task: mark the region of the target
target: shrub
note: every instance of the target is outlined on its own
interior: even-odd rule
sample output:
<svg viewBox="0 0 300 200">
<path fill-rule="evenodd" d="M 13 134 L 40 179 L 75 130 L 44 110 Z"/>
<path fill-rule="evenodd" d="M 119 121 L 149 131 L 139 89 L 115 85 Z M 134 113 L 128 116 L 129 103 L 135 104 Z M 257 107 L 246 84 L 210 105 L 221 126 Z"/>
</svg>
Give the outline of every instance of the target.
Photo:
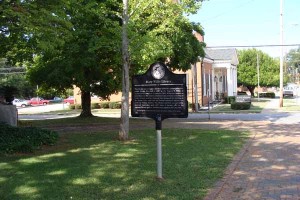
<svg viewBox="0 0 300 200">
<path fill-rule="evenodd" d="M 51 145 L 55 144 L 58 139 L 58 133 L 54 131 L 42 129 L 34 127 L 15 127 L 2 123 L 0 123 L 0 153 L 4 153 L 27 152 L 32 152 L 36 149 L 40 148 L 43 145 Z"/>
<path fill-rule="evenodd" d="M 120 109 L 121 107 L 121 103 L 119 102 L 110 102 L 109 104 L 109 108 L 112 109 Z"/>
<path fill-rule="evenodd" d="M 195 103 L 190 103 L 189 101 L 188 106 L 190 110 L 191 108 L 194 112 L 195 108 Z M 200 104 L 198 102 L 198 109 L 200 109 Z"/>
<path fill-rule="evenodd" d="M 99 109 L 100 107 L 99 103 L 92 103 L 91 105 L 91 109 Z"/>
<path fill-rule="evenodd" d="M 115 109 L 121 109 L 122 107 L 122 106 L 121 102 L 116 102 L 115 107 Z"/>
<path fill-rule="evenodd" d="M 78 109 L 82 109 L 82 105 L 80 104 L 75 104 L 75 108 Z"/>
<path fill-rule="evenodd" d="M 69 107 L 69 109 L 73 109 L 71 110 L 78 109 L 82 109 L 82 105 L 80 104 L 70 104 Z"/>
<path fill-rule="evenodd" d="M 259 97 L 270 98 L 275 98 L 275 93 L 273 92 L 266 92 L 264 93 L 259 93 Z"/>
<path fill-rule="evenodd" d="M 70 109 L 74 110 L 75 108 L 75 104 L 71 104 L 69 105 L 69 109 Z"/>
<path fill-rule="evenodd" d="M 235 102 L 235 98 L 237 97 L 234 96 L 229 96 L 225 98 L 224 99 L 224 103 L 227 104 L 232 104 L 230 103 Z"/>
<path fill-rule="evenodd" d="M 275 98 L 275 93 L 273 92 L 269 92 L 268 91 L 267 96 L 271 98 Z"/>
<path fill-rule="evenodd" d="M 251 103 L 247 102 L 232 102 L 231 105 L 231 109 L 236 110 L 246 110 L 250 109 L 251 105 Z"/>
<path fill-rule="evenodd" d="M 107 102 L 102 102 L 99 104 L 100 108 L 105 108 L 103 109 L 108 108 L 109 108 L 109 103 Z"/>
</svg>

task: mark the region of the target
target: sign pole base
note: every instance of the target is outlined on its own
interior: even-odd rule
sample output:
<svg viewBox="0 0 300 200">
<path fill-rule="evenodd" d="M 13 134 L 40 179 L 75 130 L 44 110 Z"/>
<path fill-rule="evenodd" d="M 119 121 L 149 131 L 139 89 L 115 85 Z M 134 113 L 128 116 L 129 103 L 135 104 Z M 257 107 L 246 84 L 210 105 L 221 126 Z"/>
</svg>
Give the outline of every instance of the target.
<svg viewBox="0 0 300 200">
<path fill-rule="evenodd" d="M 157 130 L 156 133 L 157 131 L 157 178 L 159 179 L 163 179 L 162 174 L 162 143 L 161 130 Z"/>
</svg>

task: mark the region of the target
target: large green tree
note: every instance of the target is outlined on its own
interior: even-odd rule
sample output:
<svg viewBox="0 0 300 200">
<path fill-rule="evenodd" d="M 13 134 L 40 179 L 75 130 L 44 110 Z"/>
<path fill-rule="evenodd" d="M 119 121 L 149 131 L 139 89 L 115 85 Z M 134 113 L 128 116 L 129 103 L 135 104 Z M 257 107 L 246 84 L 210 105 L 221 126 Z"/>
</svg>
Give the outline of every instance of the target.
<svg viewBox="0 0 300 200">
<path fill-rule="evenodd" d="M 75 85 L 80 88 L 82 100 L 82 111 L 81 116 L 91 116 L 91 112 L 90 103 L 91 93 L 95 93 L 102 97 L 106 98 L 111 94 L 119 90 L 120 86 L 119 82 L 120 66 L 121 62 L 120 57 L 120 19 L 117 15 L 119 12 L 119 5 L 118 1 L 100 1 L 94 0 L 86 1 L 74 0 L 46 1 L 16 1 L 13 3 L 9 1 L 2 4 L 7 9 L 3 13 L 7 23 L 1 28 L 7 32 L 2 32 L 2 38 L 8 45 L 14 41 L 19 45 L 6 48 L 5 56 L 12 62 L 21 61 L 28 63 L 28 77 L 33 83 L 38 84 L 41 88 L 63 90 L 67 88 L 71 88 Z M 23 60 L 12 60 L 15 58 L 20 58 L 21 52 L 28 52 Z M 10 19 L 14 15 L 18 16 L 12 23 L 8 23 Z M 14 28 L 19 26 L 23 28 L 18 29 Z M 21 42 L 19 38 L 24 38 Z"/>
<path fill-rule="evenodd" d="M 131 66 L 133 73 L 142 72 L 141 68 L 137 66 L 143 66 L 145 70 L 146 68 L 155 61 L 161 61 L 166 63 L 169 68 L 186 70 L 190 69 L 191 64 L 196 62 L 199 56 L 204 56 L 204 43 L 200 43 L 193 35 L 193 30 L 205 35 L 200 24 L 190 22 L 186 16 L 188 14 L 194 13 L 200 6 L 200 1 L 180 1 L 180 3 L 173 3 L 177 1 L 168 0 L 170 1 L 153 0 L 150 2 L 146 0 L 132 0 L 130 6 L 129 13 L 131 13 L 129 23 L 130 54 L 131 56 Z"/>
<path fill-rule="evenodd" d="M 279 61 L 271 57 L 267 54 L 259 50 L 255 49 L 249 49 L 243 50 L 238 51 L 238 55 L 239 63 L 238 67 L 237 74 L 238 85 L 242 85 L 248 88 L 252 96 L 254 95 L 254 90 L 256 86 L 257 88 L 258 82 L 258 77 L 257 68 L 259 65 L 259 77 L 260 83 L 259 81 L 260 86 L 279 86 L 279 82 L 280 78 L 279 73 Z"/>
<path fill-rule="evenodd" d="M 75 85 L 80 88 L 81 94 L 82 109 L 81 116 L 92 116 L 91 111 L 91 94 L 93 93 L 107 99 L 109 95 L 116 92 L 120 89 L 120 68 L 121 62 L 120 57 L 120 18 L 116 16 L 119 12 L 119 5 L 113 1 L 95 1 L 97 0 L 83 1 L 73 0 L 68 2 L 64 5 L 66 20 L 72 25 L 64 38 L 63 45 L 56 50 L 51 49 L 37 56 L 33 68 L 29 70 L 30 77 L 44 87 L 53 87 L 63 89 Z"/>
<path fill-rule="evenodd" d="M 64 90 L 75 85 L 80 87 L 82 99 L 82 111 L 81 116 L 91 116 L 90 101 L 90 96 L 92 92 L 106 99 L 111 94 L 120 90 L 122 65 L 121 52 L 121 34 L 122 14 L 121 3 L 116 0 L 91 0 L 87 1 L 83 0 L 22 0 L 17 1 L 1 1 L 1 28 L 0 35 L 5 47 L 0 52 L 2 57 L 6 57 L 12 63 L 21 62 L 28 66 L 28 78 L 40 87 L 59 90 Z M 201 25 L 190 23 L 184 14 L 193 13 L 199 8 L 199 1 L 185 0 L 175 3 L 171 0 L 162 1 L 158 0 L 148 1 L 140 1 L 134 0 L 130 2 L 128 18 L 129 54 L 128 61 L 130 65 L 130 73 L 142 72 L 152 63 L 159 60 L 167 63 L 169 67 L 186 70 L 197 60 L 198 56 L 203 56 L 203 45 L 196 40 L 191 32 L 196 31 L 202 33 Z"/>
</svg>

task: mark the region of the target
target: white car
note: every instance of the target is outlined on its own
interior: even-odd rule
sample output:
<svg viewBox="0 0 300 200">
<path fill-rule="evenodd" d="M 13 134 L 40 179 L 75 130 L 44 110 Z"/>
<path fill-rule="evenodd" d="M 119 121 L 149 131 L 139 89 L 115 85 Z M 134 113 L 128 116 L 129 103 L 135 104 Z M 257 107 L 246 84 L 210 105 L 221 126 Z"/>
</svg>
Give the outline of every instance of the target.
<svg viewBox="0 0 300 200">
<path fill-rule="evenodd" d="M 248 102 L 246 103 L 251 103 L 251 96 L 249 95 L 245 92 L 238 92 L 237 96 L 236 97 L 236 102 L 240 102 L 243 103 Z"/>
<path fill-rule="evenodd" d="M 14 103 L 12 104 L 17 106 L 15 107 L 24 107 L 29 106 L 29 102 L 27 100 L 19 99 L 14 99 L 12 103 Z"/>
</svg>

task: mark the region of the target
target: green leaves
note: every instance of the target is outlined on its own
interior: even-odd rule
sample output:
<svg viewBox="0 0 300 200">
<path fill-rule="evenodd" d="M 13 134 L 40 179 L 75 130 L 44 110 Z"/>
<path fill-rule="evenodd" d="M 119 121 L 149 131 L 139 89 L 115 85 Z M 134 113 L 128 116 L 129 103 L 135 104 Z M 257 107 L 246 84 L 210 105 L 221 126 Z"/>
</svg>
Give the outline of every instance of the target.
<svg viewBox="0 0 300 200">
<path fill-rule="evenodd" d="M 120 1 L 116 0 L 101 1 L 97 0 L 84 1 L 80 0 L 45 0 L 41 1 L 10 1 L 0 2 L 3 8 L 0 29 L 1 45 L 3 40 L 4 47 L 0 50 L 0 57 L 6 57 L 12 64 L 26 62 L 29 66 L 27 76 L 33 84 L 38 84 L 40 88 L 47 89 L 54 88 L 59 91 L 71 88 L 75 85 L 83 91 L 90 92 L 106 98 L 120 89 L 122 76 L 121 71 L 122 62 L 121 45 L 122 6 Z M 189 22 L 185 14 L 196 12 L 200 5 L 200 1 L 184 0 L 177 2 L 170 0 L 154 0 L 150 1 L 142 0 L 131 0 L 129 9 L 130 19 L 128 24 L 130 59 L 131 66 L 130 73 L 140 72 L 148 68 L 150 64 L 156 61 L 164 61 L 170 68 L 185 70 L 189 69 L 191 65 L 197 61 L 198 57 L 204 55 L 204 44 L 197 41 L 193 34 L 194 30 L 204 35 L 201 25 Z"/>
<path fill-rule="evenodd" d="M 260 74 L 260 86 L 275 86 L 279 85 L 279 61 L 271 57 L 267 54 L 262 52 L 255 49 L 246 49 L 248 50 L 243 50 L 239 51 L 239 55 L 238 76 L 238 84 L 241 84 L 245 86 L 255 87 L 258 83 L 257 67 L 259 64 Z M 257 57 L 258 55 L 258 59 L 257 61 Z"/>
<path fill-rule="evenodd" d="M 199 56 L 204 56 L 204 52 L 203 50 L 204 44 L 199 43 L 193 35 L 193 31 L 197 31 L 203 35 L 204 33 L 201 26 L 198 24 L 191 23 L 183 14 L 187 12 L 187 8 L 198 8 L 196 1 L 181 1 L 181 3 L 174 3 L 174 1 L 166 1 L 154 0 L 150 2 L 148 1 L 141 1 L 133 0 L 131 3 L 131 12 L 129 28 L 130 34 L 129 33 L 130 41 L 130 51 L 133 65 L 140 65 L 146 68 L 152 63 L 159 60 L 166 62 L 172 68 L 186 70 L 190 68 L 190 65 L 196 62 Z"/>
<path fill-rule="evenodd" d="M 51 145 L 55 144 L 58 139 L 58 133 L 53 131 L 38 128 L 32 127 L 14 127 L 1 123 L 0 124 L 0 153 L 4 153 L 27 152 L 31 152 L 39 148 L 43 145 Z"/>
</svg>

